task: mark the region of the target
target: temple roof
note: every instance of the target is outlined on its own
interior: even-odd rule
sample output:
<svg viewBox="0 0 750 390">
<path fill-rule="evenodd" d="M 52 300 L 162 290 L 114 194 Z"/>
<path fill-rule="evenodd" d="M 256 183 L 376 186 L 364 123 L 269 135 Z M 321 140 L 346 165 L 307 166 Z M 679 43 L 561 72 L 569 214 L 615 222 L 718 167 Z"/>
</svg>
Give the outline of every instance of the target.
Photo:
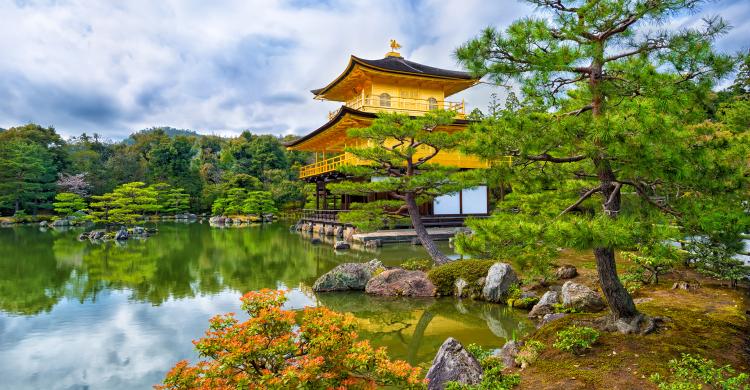
<svg viewBox="0 0 750 390">
<path fill-rule="evenodd" d="M 285 146 L 291 148 L 296 147 L 314 138 L 334 126 L 347 115 L 353 116 L 359 118 L 373 120 L 379 116 L 375 113 L 360 111 L 344 105 L 338 111 L 329 121 L 317 129 L 299 138 L 283 144 Z M 450 126 L 464 126 L 472 122 L 470 120 L 460 119 L 455 119 Z"/>
<path fill-rule="evenodd" d="M 390 55 L 384 58 L 373 60 L 360 58 L 352 55 L 345 71 L 333 81 L 324 87 L 312 90 L 310 91 L 317 96 L 324 94 L 342 80 L 357 66 L 372 70 L 379 71 L 438 79 L 455 80 L 462 80 L 472 82 L 466 86 L 474 84 L 472 83 L 479 79 L 466 72 L 450 70 L 433 67 L 407 60 L 400 56 Z"/>
</svg>

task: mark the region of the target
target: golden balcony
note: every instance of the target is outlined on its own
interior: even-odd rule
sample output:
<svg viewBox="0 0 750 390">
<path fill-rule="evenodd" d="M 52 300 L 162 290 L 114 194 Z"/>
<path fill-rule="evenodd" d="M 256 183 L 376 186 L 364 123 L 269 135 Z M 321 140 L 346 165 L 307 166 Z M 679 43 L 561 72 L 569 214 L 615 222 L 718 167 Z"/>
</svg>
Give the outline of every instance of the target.
<svg viewBox="0 0 750 390">
<path fill-rule="evenodd" d="M 456 119 L 465 119 L 466 115 L 465 101 L 457 102 L 433 99 L 423 99 L 396 97 L 385 94 L 376 96 L 359 96 L 346 102 L 346 106 L 360 111 L 377 113 L 378 112 L 396 112 L 416 116 L 424 115 L 427 112 L 438 109 L 456 112 Z M 329 112 L 328 119 L 330 120 L 335 116 L 338 111 Z"/>
<path fill-rule="evenodd" d="M 335 171 L 344 165 L 365 165 L 367 161 L 358 158 L 350 153 L 346 152 L 334 157 L 322 160 L 312 164 L 300 168 L 299 178 L 302 179 Z M 461 168 L 489 168 L 490 163 L 475 156 L 466 154 L 456 151 L 442 151 L 430 160 L 430 163 Z M 511 164 L 511 157 L 505 157 L 494 163 Z M 427 155 L 428 150 L 419 150 L 415 155 L 415 159 Z"/>
</svg>

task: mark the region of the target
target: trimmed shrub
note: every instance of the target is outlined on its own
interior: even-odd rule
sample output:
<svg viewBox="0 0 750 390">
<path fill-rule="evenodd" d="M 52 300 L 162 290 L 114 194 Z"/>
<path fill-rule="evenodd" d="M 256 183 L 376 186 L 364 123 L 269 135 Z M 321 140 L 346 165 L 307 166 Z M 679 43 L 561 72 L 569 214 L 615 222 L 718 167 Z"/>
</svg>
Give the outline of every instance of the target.
<svg viewBox="0 0 750 390">
<path fill-rule="evenodd" d="M 477 284 L 477 280 L 486 276 L 489 269 L 496 261 L 494 260 L 471 260 L 459 260 L 433 268 L 428 273 L 428 277 L 436 287 L 438 295 L 452 295 L 453 293 L 456 280 L 460 278 L 464 279 L 468 284 L 467 288 L 470 293 L 481 291 L 481 287 Z"/>
<path fill-rule="evenodd" d="M 588 327 L 581 327 L 574 325 L 557 332 L 557 338 L 553 346 L 562 351 L 570 352 L 574 354 L 581 354 L 591 347 L 598 339 L 600 335 L 599 332 L 592 328 Z"/>
</svg>

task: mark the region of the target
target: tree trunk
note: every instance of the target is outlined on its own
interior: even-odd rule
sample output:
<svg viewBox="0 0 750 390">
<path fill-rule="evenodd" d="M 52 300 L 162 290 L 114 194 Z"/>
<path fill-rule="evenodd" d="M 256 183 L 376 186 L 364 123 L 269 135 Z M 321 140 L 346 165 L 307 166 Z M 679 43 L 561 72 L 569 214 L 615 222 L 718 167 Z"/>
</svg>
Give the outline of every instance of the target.
<svg viewBox="0 0 750 390">
<path fill-rule="evenodd" d="M 424 247 L 435 263 L 438 265 L 444 264 L 450 262 L 450 259 L 439 250 L 433 240 L 429 236 L 421 217 L 414 193 L 405 193 L 405 200 L 409 214 L 417 236 Z"/>
<path fill-rule="evenodd" d="M 617 274 L 614 247 L 596 247 L 594 249 L 600 285 L 606 298 L 615 321 L 622 320 L 629 322 L 639 316 L 632 298 L 620 281 Z M 616 219 L 621 207 L 621 199 L 619 188 L 615 184 L 615 175 L 607 161 L 599 158 L 594 160 L 601 186 L 603 198 L 603 212 L 612 219 Z"/>
</svg>

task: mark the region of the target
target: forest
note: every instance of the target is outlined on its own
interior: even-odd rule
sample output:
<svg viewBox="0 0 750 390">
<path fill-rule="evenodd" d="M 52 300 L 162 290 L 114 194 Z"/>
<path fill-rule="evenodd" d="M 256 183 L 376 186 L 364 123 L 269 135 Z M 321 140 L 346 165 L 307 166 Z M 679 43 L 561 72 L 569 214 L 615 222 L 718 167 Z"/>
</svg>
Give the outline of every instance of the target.
<svg viewBox="0 0 750 390">
<path fill-rule="evenodd" d="M 223 137 L 170 128 L 153 128 L 135 132 L 123 141 L 106 140 L 97 134 L 89 135 L 85 133 L 65 140 L 53 127 L 43 127 L 34 123 L 0 130 L 0 216 L 48 215 L 53 212 L 69 214 L 85 197 L 97 202 L 106 201 L 107 196 L 126 190 L 118 187 L 128 183 L 142 183 L 142 187 L 154 190 L 154 195 L 176 193 L 187 195 L 171 197 L 172 206 L 164 206 L 165 211 L 190 211 L 196 213 L 209 212 L 217 200 L 229 196 L 232 189 L 241 188 L 251 193 L 262 192 L 275 201 L 275 209 L 299 208 L 304 200 L 303 183 L 296 181 L 297 168 L 306 163 L 309 156 L 304 153 L 286 150 L 282 143 L 291 140 L 293 136 L 282 138 L 271 135 L 256 135 L 247 130 L 236 137 Z"/>
</svg>

